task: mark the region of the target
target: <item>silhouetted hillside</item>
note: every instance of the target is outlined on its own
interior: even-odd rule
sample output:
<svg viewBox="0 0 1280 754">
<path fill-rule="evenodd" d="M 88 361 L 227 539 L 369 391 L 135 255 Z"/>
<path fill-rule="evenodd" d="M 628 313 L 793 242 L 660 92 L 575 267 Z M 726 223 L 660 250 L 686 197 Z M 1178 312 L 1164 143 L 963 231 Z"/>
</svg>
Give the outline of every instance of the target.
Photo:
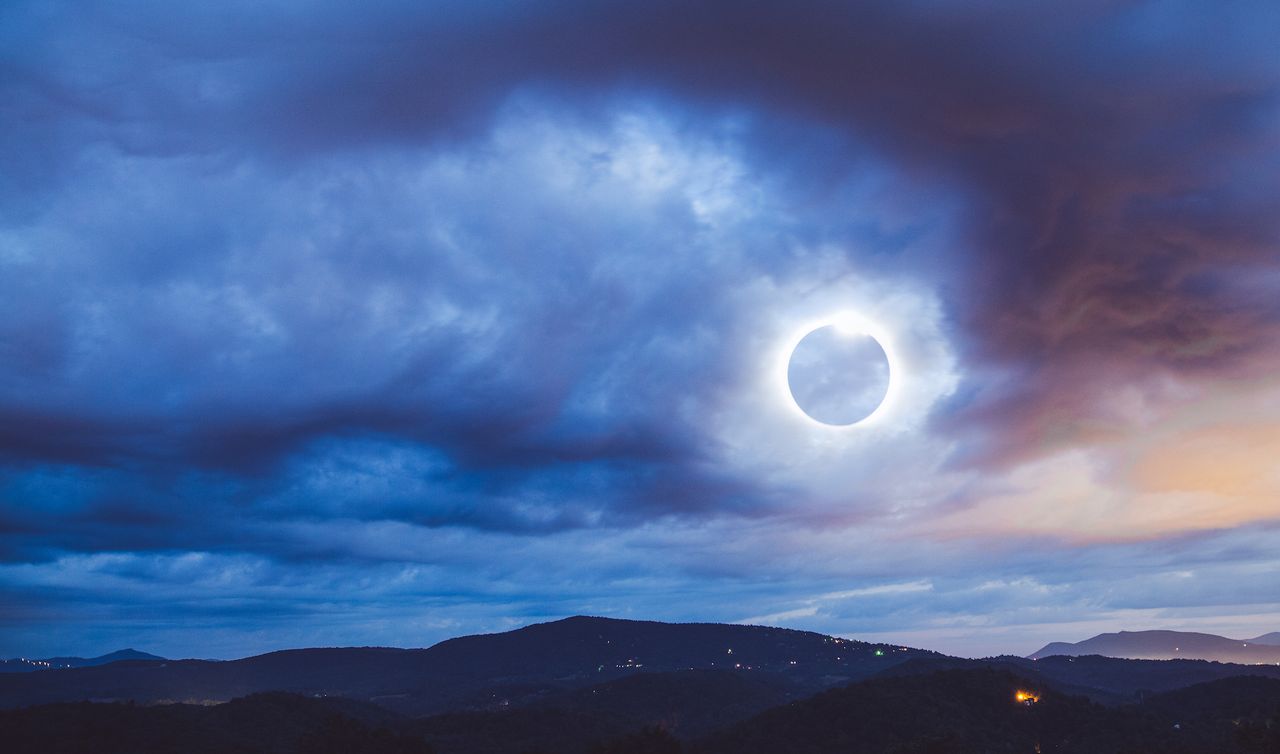
<svg viewBox="0 0 1280 754">
<path fill-rule="evenodd" d="M 1101 634 L 1075 644 L 1059 642 L 1051 643 L 1029 656 L 1032 660 L 1056 655 L 1067 656 L 1097 655 L 1133 659 L 1199 659 L 1250 665 L 1257 664 L 1280 664 L 1280 645 L 1265 641 L 1232 639 L 1210 634 L 1158 630 Z"/>
<path fill-rule="evenodd" d="M 553 754 L 581 754 L 593 746 L 625 736 L 631 731 L 616 720 L 552 707 L 538 707 L 498 711 L 449 713 L 428 717 L 411 724 L 409 730 L 429 741 L 438 754 L 500 754 L 530 752 Z"/>
<path fill-rule="evenodd" d="M 323 752 L 366 752 L 370 754 L 429 754 L 432 750 L 421 738 L 388 729 L 397 722 L 394 716 L 380 708 L 347 700 L 309 699 L 294 695 L 273 693 L 256 695 L 213 706 L 172 704 L 148 707 L 116 703 L 80 703 L 45 705 L 14 711 L 0 711 L 0 743 L 6 751 L 21 754 L 316 754 Z"/>
<path fill-rule="evenodd" d="M 693 738 L 740 721 L 795 698 L 794 685 L 776 675 L 719 670 L 641 674 L 586 688 L 550 694 L 526 707 L 443 714 L 421 719 L 411 729 L 427 737 L 442 754 L 491 754 L 537 750 L 576 754 L 616 737 L 648 728 L 660 729 L 683 738 Z"/>
<path fill-rule="evenodd" d="M 1137 699 L 1136 691 L 1098 688 L 1076 684 L 1068 673 L 1061 673 L 1054 677 L 1048 677 L 1039 673 L 1035 664 L 1022 658 L 1009 656 L 981 659 L 970 659 L 950 657 L 930 658 L 914 658 L 877 674 L 876 678 L 891 678 L 931 674 L 946 670 L 964 670 L 987 669 L 1009 673 L 1024 678 L 1040 687 L 1049 688 L 1067 695 L 1084 697 L 1092 701 L 1111 706 L 1132 702 Z M 1117 678 L 1125 677 L 1124 671 L 1117 667 Z"/>
<path fill-rule="evenodd" d="M 1280 646 L 1280 632 L 1272 632 L 1270 633 L 1247 640 L 1250 643 L 1271 645 L 1276 646 Z"/>
<path fill-rule="evenodd" d="M 940 752 L 996 751 L 1070 751 L 1094 752 L 1134 750 L 1134 743 L 1154 734 L 1155 726 L 1129 729 L 1115 711 L 1080 698 L 1058 694 L 1010 673 L 984 668 L 968 670 L 946 670 L 931 674 L 877 679 L 822 693 L 810 699 L 769 711 L 698 744 L 697 751 L 709 754 L 773 754 L 782 750 L 794 754 L 841 752 L 935 751 Z M 1029 705 L 1018 702 L 1016 694 L 1020 689 L 1039 694 L 1040 702 Z"/>
<path fill-rule="evenodd" d="M 1280 751 L 1280 679 L 1236 677 L 1151 696 L 1141 703 L 1107 707 L 1054 691 L 1016 673 L 979 667 L 871 679 L 771 708 L 696 740 L 630 707 L 633 702 L 665 715 L 712 718 L 718 708 L 727 719 L 743 713 L 742 701 L 758 702 L 749 677 L 723 671 L 619 681 L 524 708 L 446 714 L 410 721 L 369 703 L 283 694 L 260 694 L 218 705 L 53 704 L 0 712 L 0 747 L 15 754 L 208 754 L 226 752 L 232 754 L 522 754 L 723 754 L 965 752 L 1160 752 L 1164 754 L 1257 754 Z M 688 692 L 662 700 L 680 680 L 689 683 Z"/>
<path fill-rule="evenodd" d="M 1151 697 L 1142 705 L 1145 710 L 1177 725 L 1180 731 L 1208 745 L 1216 742 L 1225 746 L 1228 741 L 1243 751 L 1280 752 L 1280 679 L 1247 676 L 1230 678 L 1196 685 Z"/>
<path fill-rule="evenodd" d="M 1014 656 L 979 659 L 967 659 L 941 656 L 912 659 L 881 672 L 875 677 L 900 677 L 933 673 L 943 670 L 987 668 L 1012 673 L 1064 694 L 1086 697 L 1092 701 L 1112 706 L 1140 701 L 1154 694 L 1226 678 L 1256 676 L 1280 679 L 1280 666 L 1249 666 L 1193 660 L 1132 660 L 1098 656 L 1070 657 L 1056 656 L 1036 661 Z"/>
<path fill-rule="evenodd" d="M 730 670 L 747 673 L 771 672 L 799 690 L 810 691 L 868 676 L 912 657 L 938 656 L 928 651 L 850 641 L 802 631 L 751 626 L 712 624 L 678 624 L 577 617 L 503 633 L 451 639 L 424 650 L 376 648 L 312 649 L 284 651 L 228 662 L 201 661 L 131 662 L 44 673 L 0 676 L 0 707 L 87 699 L 192 702 L 222 701 L 267 690 L 368 700 L 405 713 L 418 715 L 505 702 L 508 706 L 532 703 L 555 691 L 588 686 L 641 673 L 689 670 Z"/>
<path fill-rule="evenodd" d="M 427 649 L 355 648 L 289 650 L 228 662 L 189 660 L 126 660 L 93 667 L 0 675 L 0 708 L 78 700 L 201 703 L 223 701 L 269 690 L 365 700 L 414 717 L 446 712 L 500 710 L 560 700 L 561 707 L 596 714 L 607 704 L 636 711 L 627 721 L 656 723 L 695 732 L 776 703 L 900 668 L 898 675 L 985 666 L 1027 675 L 1064 693 L 1082 695 L 1110 705 L 1189 685 L 1247 673 L 1280 678 L 1280 667 L 1234 665 L 1188 660 L 1156 661 L 1054 656 L 1037 661 L 1008 657 L 969 662 L 922 650 L 851 641 L 808 632 L 740 625 L 662 623 L 578 617 L 504 633 L 451 639 Z M 672 703 L 689 688 L 705 682 L 720 684 L 725 698 L 744 693 L 740 707 L 688 708 L 675 718 Z M 684 675 L 674 688 L 656 691 L 666 681 L 650 674 L 682 673 L 724 671 L 727 677 Z M 569 703 L 567 693 L 596 686 L 595 699 Z M 634 685 L 607 686 L 623 679 L 641 679 Z M 734 674 L 750 681 L 731 685 Z M 614 697 L 627 699 L 625 703 L 607 702 Z"/>
<path fill-rule="evenodd" d="M 1280 667 L 1272 665 L 1250 666 L 1195 660 L 1131 660 L 1093 655 L 1077 657 L 1054 656 L 1035 661 L 1021 660 L 1031 671 L 1055 684 L 1067 684 L 1078 689 L 1091 689 L 1116 695 L 1125 700 L 1138 699 L 1149 695 L 1225 678 L 1254 675 L 1280 679 Z"/>
<path fill-rule="evenodd" d="M 809 696 L 813 692 L 798 689 L 786 679 L 771 673 L 746 673 L 727 671 L 682 671 L 638 675 L 587 688 L 562 693 L 538 703 L 537 707 L 565 709 L 593 717 L 613 720 L 628 729 L 656 727 L 687 738 L 701 736 L 792 700 Z"/>
<path fill-rule="evenodd" d="M 1206 717 L 1214 719 L 1249 717 L 1274 713 L 1280 703 L 1280 679 L 1251 676 L 1242 676 L 1203 683 L 1153 696 L 1143 702 L 1145 708 L 1159 712 L 1164 716 L 1185 722 L 1197 717 Z"/>
<path fill-rule="evenodd" d="M 0 673 L 25 672 L 33 672 L 46 670 L 97 666 L 125 660 L 164 660 L 165 658 L 132 649 L 124 649 L 94 658 L 70 657 L 54 657 L 38 659 L 18 658 L 0 661 Z"/>
<path fill-rule="evenodd" d="M 1280 680 L 1237 677 L 1150 698 L 1146 703 L 1110 708 L 1042 688 L 1016 674 L 990 669 L 969 669 L 869 680 L 772 710 L 689 747 L 698 754 L 798 754 L 910 752 L 1055 752 L 1087 754 L 1138 752 L 1197 754 L 1280 751 Z M 1018 691 L 1032 692 L 1039 698 L 1033 703 L 1019 702 Z"/>
</svg>

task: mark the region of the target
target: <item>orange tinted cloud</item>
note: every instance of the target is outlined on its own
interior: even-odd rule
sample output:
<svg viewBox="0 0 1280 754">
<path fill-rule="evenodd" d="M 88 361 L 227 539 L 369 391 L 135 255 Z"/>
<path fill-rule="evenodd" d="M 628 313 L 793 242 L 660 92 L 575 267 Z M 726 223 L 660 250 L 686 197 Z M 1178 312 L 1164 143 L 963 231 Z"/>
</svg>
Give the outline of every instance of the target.
<svg viewBox="0 0 1280 754">
<path fill-rule="evenodd" d="M 923 525 L 929 532 L 949 538 L 1011 534 L 1043 535 L 1074 543 L 1144 540 L 1190 532 L 1229 528 L 1280 517 L 1280 402 L 1274 389 L 1236 386 L 1212 399 L 1196 400 L 1104 443 L 1073 447 L 1014 467 L 975 495 L 972 504 Z"/>
<path fill-rule="evenodd" d="M 1274 496 L 1280 488 L 1280 422 L 1239 426 L 1222 425 L 1203 428 L 1175 438 L 1143 455 L 1133 467 L 1133 480 L 1139 488 L 1153 492 L 1191 492 L 1208 493 L 1226 498 L 1243 499 L 1270 496 L 1270 513 L 1280 515 L 1280 499 Z"/>
</svg>

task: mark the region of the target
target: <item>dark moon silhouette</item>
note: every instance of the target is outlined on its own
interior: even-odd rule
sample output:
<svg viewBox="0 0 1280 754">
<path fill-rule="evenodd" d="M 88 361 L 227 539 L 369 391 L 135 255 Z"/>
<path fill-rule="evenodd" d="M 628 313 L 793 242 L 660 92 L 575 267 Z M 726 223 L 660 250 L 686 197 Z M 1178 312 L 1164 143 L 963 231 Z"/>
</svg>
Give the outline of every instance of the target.
<svg viewBox="0 0 1280 754">
<path fill-rule="evenodd" d="M 813 330 L 798 343 L 791 356 L 788 367 L 788 384 L 793 398 L 801 410 L 816 422 L 836 426 L 846 426 L 858 423 L 871 415 L 883 401 L 889 388 L 890 370 L 888 358 L 881 344 L 873 337 L 864 333 L 848 332 L 833 324 Z"/>
</svg>

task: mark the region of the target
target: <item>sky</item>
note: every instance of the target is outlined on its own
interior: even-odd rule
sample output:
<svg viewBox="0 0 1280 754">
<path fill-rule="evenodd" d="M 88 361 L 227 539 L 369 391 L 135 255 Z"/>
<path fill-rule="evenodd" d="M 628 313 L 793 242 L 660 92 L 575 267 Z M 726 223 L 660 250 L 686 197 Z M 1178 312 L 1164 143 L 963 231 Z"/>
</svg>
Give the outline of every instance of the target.
<svg viewBox="0 0 1280 754">
<path fill-rule="evenodd" d="M 10 2 L 0 7 L 0 656 L 93 655 L 128 646 L 172 657 L 236 657 L 296 646 L 417 645 L 582 613 L 636 619 L 764 623 L 982 657 L 1120 629 L 1187 628 L 1245 638 L 1280 629 L 1280 4 L 1265 0 L 1022 3 L 1013 0 L 530 2 Z M 842 428 L 815 423 L 797 408 L 787 382 L 790 351 L 809 330 L 855 316 L 883 348 L 890 376 L 885 401 L 867 421 Z"/>
</svg>

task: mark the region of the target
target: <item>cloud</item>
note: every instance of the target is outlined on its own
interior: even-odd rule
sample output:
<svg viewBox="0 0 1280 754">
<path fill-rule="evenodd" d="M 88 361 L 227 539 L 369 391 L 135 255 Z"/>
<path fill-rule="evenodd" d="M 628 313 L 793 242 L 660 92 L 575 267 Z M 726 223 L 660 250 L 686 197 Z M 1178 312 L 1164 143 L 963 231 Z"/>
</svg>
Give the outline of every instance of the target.
<svg viewBox="0 0 1280 754">
<path fill-rule="evenodd" d="M 907 366 L 903 443 L 913 443 L 930 404 L 954 382 L 935 303 L 919 287 L 859 270 L 837 250 L 809 247 L 789 235 L 817 207 L 794 207 L 769 174 L 745 162 L 733 121 L 690 127 L 665 110 L 640 105 L 588 124 L 528 101 L 514 103 L 481 143 L 464 150 L 398 150 L 374 157 L 333 156 L 287 175 L 249 162 L 104 154 L 52 203 L 41 222 L 13 230 L 13 268 L 27 280 L 58 281 L 63 293 L 13 313 L 15 332 L 32 333 L 38 320 L 59 321 L 57 370 L 9 370 L 2 445 L 14 478 L 5 498 L 41 536 L 14 536 L 17 557 L 57 549 L 217 547 L 238 524 L 208 527 L 200 544 L 186 542 L 186 530 L 202 517 L 240 522 L 331 515 L 534 532 L 679 515 L 759 514 L 796 506 L 797 466 L 774 483 L 761 477 L 759 465 L 799 456 L 760 443 L 806 443 L 800 428 L 780 416 L 786 400 L 772 382 L 777 335 L 805 312 L 855 305 L 890 322 Z M 844 193 L 872 202 L 891 193 L 892 173 L 884 167 Z M 878 505 L 866 486 L 854 496 L 828 485 L 829 504 Z M 48 504 L 51 477 L 68 491 L 63 505 Z M 33 253 L 48 236 L 62 240 L 55 255 Z M 741 426 L 753 414 L 764 424 Z"/>
<path fill-rule="evenodd" d="M 1016 3 L 587 3 L 567 0 L 523 7 L 390 3 L 364 8 L 126 2 L 95 6 L 9 3 L 0 22 L 0 218 L 0 584 L 23 603 L 0 631 L 33 647 L 49 625 L 82 625 L 127 613 L 145 591 L 209 570 L 199 590 L 222 608 L 154 607 L 148 621 L 179 614 L 220 633 L 228 653 L 257 625 L 283 631 L 268 603 L 313 616 L 316 632 L 279 641 L 406 641 L 397 618 L 441 633 L 574 612 L 732 620 L 773 615 L 836 631 L 941 631 L 947 621 L 976 626 L 1069 625 L 1072 611 L 1131 616 L 1156 604 L 1089 594 L 1107 583 L 1086 560 L 1104 552 L 1113 571 L 1139 563 L 1128 584 L 1192 611 L 1167 584 L 1180 562 L 1214 559 L 1200 595 L 1272 560 L 1220 545 L 1245 531 L 1267 542 L 1274 486 L 1266 465 L 1276 347 L 1280 74 L 1273 61 L 1273 5 L 1086 2 L 1053 9 Z M 780 348 L 805 323 L 850 308 L 885 328 L 904 370 L 882 424 L 815 434 L 784 400 Z M 692 594 L 705 615 L 669 607 L 672 593 Z M 1239 615 L 1276 600 L 1240 591 Z M 930 591 L 884 592 L 886 585 L 928 582 Z M 117 620 L 100 641 L 146 624 Z M 330 606 L 336 589 L 367 596 Z M 533 562 L 545 584 L 518 574 Z"/>
</svg>

